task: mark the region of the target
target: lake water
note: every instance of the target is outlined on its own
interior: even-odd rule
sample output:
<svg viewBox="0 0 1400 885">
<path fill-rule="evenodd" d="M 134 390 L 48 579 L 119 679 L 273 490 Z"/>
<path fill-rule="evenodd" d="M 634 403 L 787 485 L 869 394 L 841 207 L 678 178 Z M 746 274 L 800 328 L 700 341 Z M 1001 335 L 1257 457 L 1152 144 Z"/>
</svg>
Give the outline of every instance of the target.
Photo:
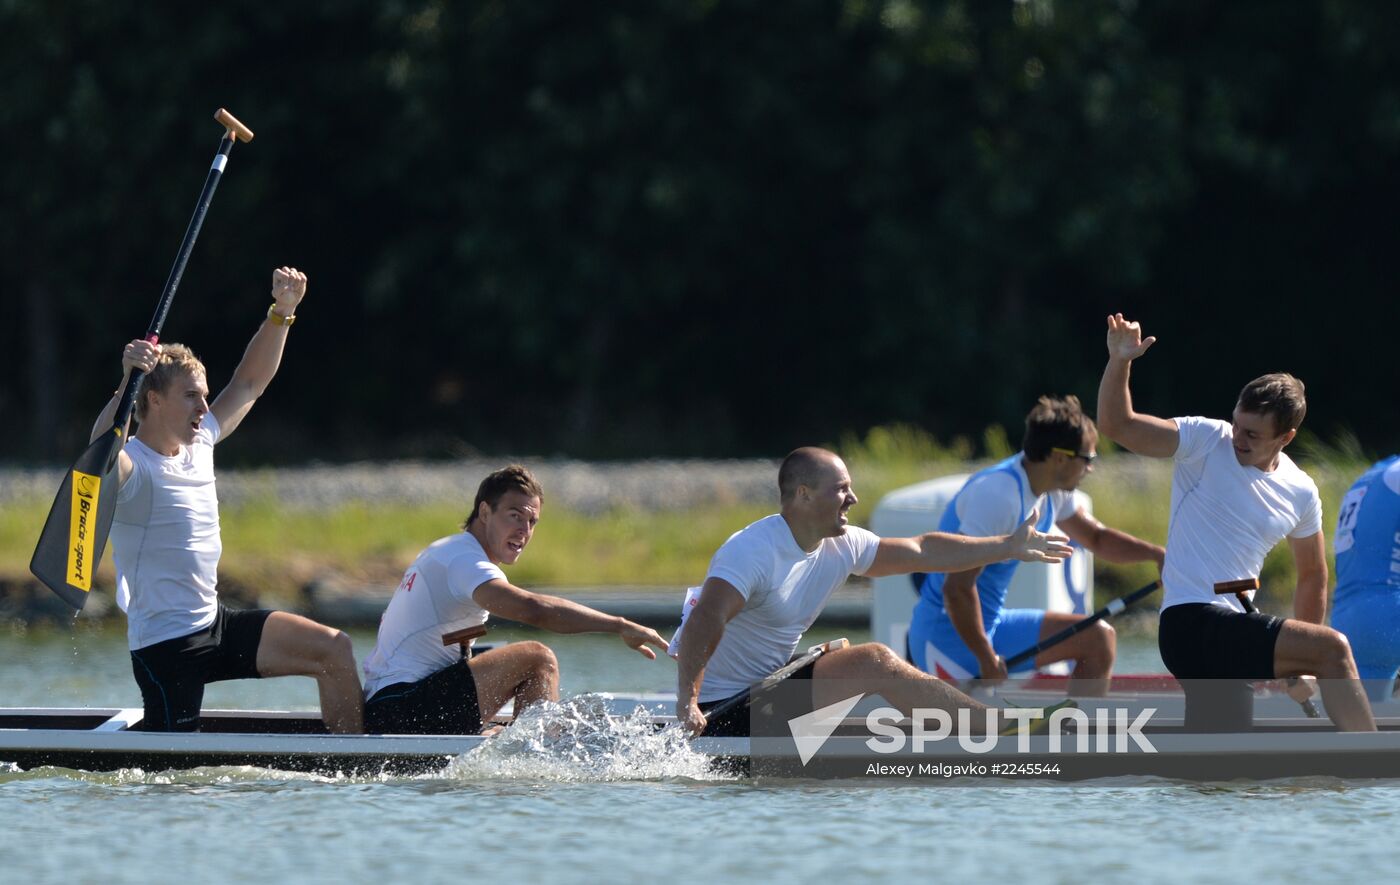
<svg viewBox="0 0 1400 885">
<path fill-rule="evenodd" d="M 917 881 L 1024 880 L 1037 882 L 1320 881 L 1380 877 L 1392 871 L 1400 802 L 1400 785 L 1322 780 L 1260 784 L 1092 783 L 1087 785 L 727 780 L 709 776 L 692 760 L 642 744 L 607 762 L 462 760 L 442 775 L 408 778 L 334 779 L 246 768 L 104 774 L 0 770 L 0 875 L 4 881 L 154 882 L 245 881 L 459 882 L 483 880 L 535 882 Z M 0 637 L 0 706 L 140 705 L 122 635 L 80 630 Z M 561 660 L 563 693 L 674 691 L 674 665 L 666 659 L 649 663 L 608 637 L 548 637 Z M 315 690 L 309 679 L 220 683 L 209 688 L 206 706 L 315 709 Z M 1120 651 L 1121 670 L 1160 670 L 1153 644 L 1127 638 Z M 362 660 L 374 638 L 355 634 L 357 654 Z"/>
</svg>

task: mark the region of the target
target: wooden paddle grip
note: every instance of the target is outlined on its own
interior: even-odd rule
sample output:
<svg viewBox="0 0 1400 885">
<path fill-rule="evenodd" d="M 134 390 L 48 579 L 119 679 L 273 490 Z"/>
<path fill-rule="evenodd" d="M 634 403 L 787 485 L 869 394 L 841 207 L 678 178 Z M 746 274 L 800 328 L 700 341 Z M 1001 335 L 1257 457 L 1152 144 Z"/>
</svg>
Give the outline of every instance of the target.
<svg viewBox="0 0 1400 885">
<path fill-rule="evenodd" d="M 476 638 L 486 635 L 488 628 L 484 625 L 476 625 L 445 633 L 441 636 L 443 646 L 463 645 Z"/>
<path fill-rule="evenodd" d="M 251 142 L 255 134 L 246 126 L 224 108 L 220 108 L 214 116 L 215 120 L 225 127 L 230 135 L 245 143 Z"/>
<path fill-rule="evenodd" d="M 1239 593 L 1259 589 L 1260 585 L 1258 577 L 1239 580 L 1223 582 L 1214 584 L 1214 593 L 1221 594 Z"/>
</svg>

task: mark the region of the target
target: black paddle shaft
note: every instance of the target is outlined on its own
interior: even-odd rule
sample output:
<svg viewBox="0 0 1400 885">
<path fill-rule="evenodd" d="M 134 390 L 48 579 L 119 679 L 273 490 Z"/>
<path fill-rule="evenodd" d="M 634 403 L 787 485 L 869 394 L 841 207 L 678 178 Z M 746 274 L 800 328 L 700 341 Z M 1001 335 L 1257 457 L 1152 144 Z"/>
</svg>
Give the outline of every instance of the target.
<svg viewBox="0 0 1400 885">
<path fill-rule="evenodd" d="M 207 212 L 236 138 L 230 130 L 220 141 L 219 147 L 211 166 L 146 334 L 145 339 L 153 344 L 157 343 L 166 318 Z M 114 426 L 125 429 L 128 425 L 134 407 L 136 392 L 145 373 L 138 369 L 132 372 L 125 386 L 115 415 Z"/>
<path fill-rule="evenodd" d="M 30 564 L 31 573 L 77 611 L 84 606 L 92 586 L 93 573 L 101 559 L 115 512 L 115 490 L 108 482 L 105 492 L 102 487 L 111 474 L 125 442 L 139 386 L 145 373 L 137 370 L 125 380 L 112 425 L 91 442 L 66 474 L 42 530 Z M 254 133 L 222 108 L 214 116 L 225 130 L 145 338 L 152 343 L 156 343 L 235 140 L 250 141 Z"/>
<path fill-rule="evenodd" d="M 1034 657 L 1043 651 L 1068 639 L 1097 622 L 1120 612 L 1157 589 L 1160 584 L 1157 580 L 1149 584 L 1111 602 L 1104 607 L 1056 634 L 1006 659 L 1006 665 L 1009 670 L 1016 665 Z"/>
</svg>

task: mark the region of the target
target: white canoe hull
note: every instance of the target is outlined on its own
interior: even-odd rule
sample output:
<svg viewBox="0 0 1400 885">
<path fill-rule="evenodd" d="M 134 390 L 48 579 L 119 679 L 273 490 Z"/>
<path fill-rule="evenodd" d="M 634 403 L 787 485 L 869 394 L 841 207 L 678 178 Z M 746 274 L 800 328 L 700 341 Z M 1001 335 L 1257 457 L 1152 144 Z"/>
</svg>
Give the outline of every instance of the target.
<svg viewBox="0 0 1400 885">
<path fill-rule="evenodd" d="M 977 781 L 1076 780 L 1116 777 L 1161 777 L 1204 781 L 1251 780 L 1324 776 L 1351 779 L 1400 778 L 1400 720 L 1384 719 L 1382 732 L 1367 734 L 1338 733 L 1327 721 L 1292 717 L 1259 719 L 1253 731 L 1229 734 L 1188 734 L 1170 719 L 1146 727 L 1142 736 L 1151 749 L 1121 736 L 1122 727 L 1088 728 L 1083 744 L 1071 733 L 1053 745 L 1049 736 L 1004 737 L 973 751 L 953 737 L 916 747 L 911 739 L 892 752 L 874 752 L 863 718 L 849 718 L 805 764 L 789 737 L 707 738 L 692 742 L 693 749 L 714 759 L 717 771 L 776 777 L 893 777 L 948 782 L 971 778 Z M 133 769 L 156 771 L 215 766 L 254 766 L 277 770 L 360 775 L 429 773 L 442 770 L 454 758 L 473 751 L 489 738 L 473 735 L 328 735 L 314 714 L 255 711 L 206 711 L 200 733 L 161 733 L 132 731 L 139 709 L 0 709 L 0 761 L 26 769 L 53 767 L 90 771 Z M 658 728 L 674 721 L 658 715 Z"/>
</svg>

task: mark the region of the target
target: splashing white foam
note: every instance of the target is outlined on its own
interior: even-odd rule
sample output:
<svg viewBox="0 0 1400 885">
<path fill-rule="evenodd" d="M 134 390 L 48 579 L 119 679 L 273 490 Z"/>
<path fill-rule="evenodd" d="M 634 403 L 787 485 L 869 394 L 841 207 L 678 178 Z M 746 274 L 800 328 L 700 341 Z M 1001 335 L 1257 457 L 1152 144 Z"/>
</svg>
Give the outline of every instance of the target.
<svg viewBox="0 0 1400 885">
<path fill-rule="evenodd" d="M 469 780 L 538 780 L 572 782 L 597 782 L 631 780 L 728 780 L 733 776 L 714 770 L 712 759 L 692 749 L 684 733 L 674 725 L 658 730 L 646 710 L 639 707 L 627 716 L 609 715 L 606 694 L 584 694 L 561 701 L 536 704 L 523 712 L 513 724 L 472 751 L 455 759 L 439 777 Z"/>
</svg>

